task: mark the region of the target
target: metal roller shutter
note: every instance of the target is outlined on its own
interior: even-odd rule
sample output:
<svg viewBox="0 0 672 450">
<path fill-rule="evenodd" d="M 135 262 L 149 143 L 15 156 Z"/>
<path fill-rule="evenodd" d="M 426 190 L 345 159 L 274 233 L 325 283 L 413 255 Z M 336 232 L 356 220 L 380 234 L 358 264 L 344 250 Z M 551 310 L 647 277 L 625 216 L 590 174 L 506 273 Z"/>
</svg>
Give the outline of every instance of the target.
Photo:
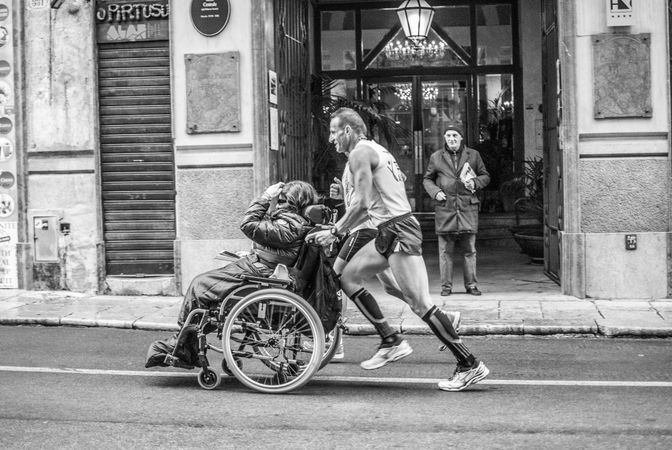
<svg viewBox="0 0 672 450">
<path fill-rule="evenodd" d="M 175 207 L 174 160 L 172 145 L 169 52 L 168 41 L 99 44 L 99 91 L 102 192 L 107 274 L 133 276 L 174 274 Z"/>
</svg>

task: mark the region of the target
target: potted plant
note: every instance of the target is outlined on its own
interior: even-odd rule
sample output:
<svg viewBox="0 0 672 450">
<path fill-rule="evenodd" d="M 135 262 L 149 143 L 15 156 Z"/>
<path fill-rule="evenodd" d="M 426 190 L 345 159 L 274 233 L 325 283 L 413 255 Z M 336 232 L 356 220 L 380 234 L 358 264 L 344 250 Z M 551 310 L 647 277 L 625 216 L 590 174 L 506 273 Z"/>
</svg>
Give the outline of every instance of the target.
<svg viewBox="0 0 672 450">
<path fill-rule="evenodd" d="M 523 173 L 510 182 L 511 189 L 515 186 L 524 193 L 514 201 L 514 208 L 516 215 L 516 226 L 510 228 L 514 239 L 525 253 L 536 263 L 542 263 L 544 256 L 544 243 L 543 216 L 544 212 L 543 189 L 543 158 L 537 157 L 523 161 Z M 520 216 L 532 217 L 537 222 L 529 225 L 520 225 Z"/>
</svg>

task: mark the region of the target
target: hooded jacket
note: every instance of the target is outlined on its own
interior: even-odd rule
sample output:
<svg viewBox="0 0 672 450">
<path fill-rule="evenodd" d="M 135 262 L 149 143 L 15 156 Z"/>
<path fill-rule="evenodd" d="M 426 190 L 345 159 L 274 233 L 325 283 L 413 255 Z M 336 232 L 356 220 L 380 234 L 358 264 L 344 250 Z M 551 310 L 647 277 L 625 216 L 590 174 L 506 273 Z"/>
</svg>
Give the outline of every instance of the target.
<svg viewBox="0 0 672 450">
<path fill-rule="evenodd" d="M 268 214 L 268 210 L 271 202 L 269 198 L 263 195 L 254 200 L 248 208 L 243 218 L 240 228 L 245 235 L 253 241 L 254 252 L 258 257 L 260 262 L 272 269 L 278 264 L 293 265 L 296 260 L 304 238 L 311 227 L 309 221 L 303 217 L 290 205 L 286 203 L 280 203 L 276 209 Z"/>
<path fill-rule="evenodd" d="M 433 153 L 430 158 L 423 180 L 423 186 L 431 198 L 435 199 L 438 192 L 443 191 L 447 198 L 444 202 L 435 201 L 435 225 L 437 234 L 460 233 L 476 233 L 478 229 L 478 210 L 480 202 L 475 194 L 469 191 L 460 180 L 460 173 L 465 163 L 469 164 L 478 177 L 474 180 L 475 190 L 482 189 L 490 183 L 490 176 L 483 162 L 479 152 L 463 144 L 456 152 L 452 152 L 446 147 Z"/>
</svg>

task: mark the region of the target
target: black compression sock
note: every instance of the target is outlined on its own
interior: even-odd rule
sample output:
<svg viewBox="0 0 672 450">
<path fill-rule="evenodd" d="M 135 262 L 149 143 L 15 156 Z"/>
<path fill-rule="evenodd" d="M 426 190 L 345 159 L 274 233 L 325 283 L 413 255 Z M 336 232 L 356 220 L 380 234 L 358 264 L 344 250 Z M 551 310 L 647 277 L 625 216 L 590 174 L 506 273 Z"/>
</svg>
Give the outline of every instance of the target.
<svg viewBox="0 0 672 450">
<path fill-rule="evenodd" d="M 461 341 L 450 320 L 446 314 L 434 305 L 422 318 L 429 326 L 434 333 L 446 346 L 453 354 L 457 360 L 459 366 L 471 368 L 475 362 L 475 358 L 467 348 Z"/>
<path fill-rule="evenodd" d="M 375 299 L 365 288 L 361 288 L 351 296 L 349 296 L 359 309 L 374 326 L 385 344 L 385 338 L 393 337 L 397 334 L 390 326 L 384 317 Z"/>
</svg>

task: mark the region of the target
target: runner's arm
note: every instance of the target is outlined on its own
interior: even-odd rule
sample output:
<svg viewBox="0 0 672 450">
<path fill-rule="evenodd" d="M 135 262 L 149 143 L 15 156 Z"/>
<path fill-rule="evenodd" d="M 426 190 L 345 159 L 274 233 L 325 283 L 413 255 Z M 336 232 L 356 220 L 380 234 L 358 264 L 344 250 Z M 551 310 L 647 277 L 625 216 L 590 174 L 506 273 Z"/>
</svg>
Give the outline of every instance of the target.
<svg viewBox="0 0 672 450">
<path fill-rule="evenodd" d="M 368 219 L 368 210 L 371 200 L 371 193 L 373 185 L 373 169 L 378 165 L 379 159 L 377 154 L 374 149 L 367 145 L 360 145 L 357 151 L 351 152 L 348 159 L 350 169 L 353 175 L 354 189 L 351 203 L 347 206 L 345 214 L 336 224 L 336 228 L 339 234 L 343 234 Z"/>
</svg>

